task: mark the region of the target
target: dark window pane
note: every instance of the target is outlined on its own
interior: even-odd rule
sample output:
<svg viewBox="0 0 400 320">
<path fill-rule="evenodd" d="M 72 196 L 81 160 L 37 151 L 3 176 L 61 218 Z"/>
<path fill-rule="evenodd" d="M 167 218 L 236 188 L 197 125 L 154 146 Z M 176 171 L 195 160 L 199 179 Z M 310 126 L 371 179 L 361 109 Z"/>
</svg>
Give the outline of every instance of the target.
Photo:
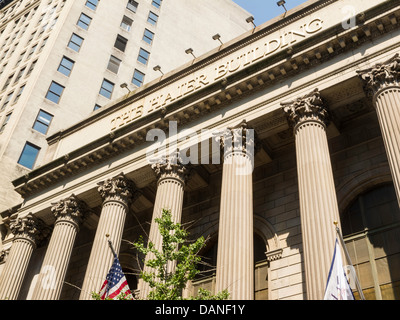
<svg viewBox="0 0 400 320">
<path fill-rule="evenodd" d="M 78 52 L 79 51 L 83 41 L 83 38 L 80 37 L 75 34 L 73 34 L 68 45 L 69 48 L 73 49 L 73 50 Z"/>
<path fill-rule="evenodd" d="M 34 124 L 33 129 L 40 132 L 44 134 L 46 134 L 50 125 L 53 116 L 46 112 L 42 110 L 40 110 L 37 118 Z"/>
<path fill-rule="evenodd" d="M 135 70 L 132 81 L 132 83 L 139 87 L 143 85 L 145 74 L 139 71 L 140 70 Z"/>
<path fill-rule="evenodd" d="M 92 19 L 88 16 L 82 13 L 77 23 L 77 25 L 86 30 L 87 30 L 89 26 Z"/>
<path fill-rule="evenodd" d="M 135 13 L 136 13 L 137 7 L 138 9 L 138 4 L 137 2 L 133 0 L 129 0 L 127 4 L 127 8 L 131 11 Z"/>
<path fill-rule="evenodd" d="M 150 53 L 145 50 L 141 48 L 139 52 L 138 61 L 144 64 L 147 64 L 149 57 Z"/>
<path fill-rule="evenodd" d="M 149 44 L 152 44 L 153 39 L 154 35 L 155 34 L 147 29 L 145 29 L 144 33 L 143 40 Z"/>
<path fill-rule="evenodd" d="M 99 1 L 97 0 L 89 0 L 86 2 L 86 6 L 93 10 L 95 10 L 97 6 Z"/>
<path fill-rule="evenodd" d="M 18 163 L 30 169 L 32 169 L 36 161 L 36 159 L 40 150 L 40 148 L 28 142 L 25 145 L 20 157 L 18 161 Z"/>
<path fill-rule="evenodd" d="M 54 82 L 53 81 L 46 96 L 47 99 L 54 102 L 54 103 L 58 103 L 60 99 L 62 93 L 64 89 L 64 87 Z"/>
<path fill-rule="evenodd" d="M 109 81 L 105 79 L 104 79 L 100 90 L 100 94 L 109 99 L 111 98 L 112 93 L 114 85 L 114 84 Z"/>
<path fill-rule="evenodd" d="M 153 25 L 155 25 L 156 24 L 158 19 L 158 15 L 157 15 L 150 11 L 149 14 L 148 19 L 147 21 Z"/>
<path fill-rule="evenodd" d="M 127 43 L 128 40 L 123 37 L 119 35 L 118 35 L 114 45 L 115 47 L 116 48 L 122 51 L 123 52 L 124 52 L 126 47 Z"/>
<path fill-rule="evenodd" d="M 115 73 L 118 73 L 119 68 L 121 61 L 121 60 L 113 56 L 111 56 L 109 61 L 107 69 Z"/>
<path fill-rule="evenodd" d="M 69 76 L 71 72 L 72 68 L 75 62 L 65 57 L 63 57 L 59 66 L 58 71 L 62 73 L 67 76 Z"/>
</svg>

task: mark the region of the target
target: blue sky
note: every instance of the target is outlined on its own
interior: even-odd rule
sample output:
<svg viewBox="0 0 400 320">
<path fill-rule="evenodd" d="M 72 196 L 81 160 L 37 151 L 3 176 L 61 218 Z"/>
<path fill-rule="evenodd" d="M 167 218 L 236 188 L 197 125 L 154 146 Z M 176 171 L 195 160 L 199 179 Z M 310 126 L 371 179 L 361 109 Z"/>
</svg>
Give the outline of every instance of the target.
<svg viewBox="0 0 400 320">
<path fill-rule="evenodd" d="M 278 6 L 276 0 L 232 0 L 236 3 L 249 12 L 253 15 L 255 19 L 255 23 L 257 26 L 285 12 L 283 8 Z M 287 10 L 289 10 L 307 1 L 305 0 L 286 0 L 285 6 Z"/>
</svg>

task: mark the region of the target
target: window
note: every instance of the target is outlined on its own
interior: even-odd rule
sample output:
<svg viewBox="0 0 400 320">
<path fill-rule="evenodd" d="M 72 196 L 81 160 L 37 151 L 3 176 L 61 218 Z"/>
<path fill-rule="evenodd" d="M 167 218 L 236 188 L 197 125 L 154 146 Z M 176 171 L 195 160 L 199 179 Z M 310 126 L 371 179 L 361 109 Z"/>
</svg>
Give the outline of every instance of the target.
<svg viewBox="0 0 400 320">
<path fill-rule="evenodd" d="M 341 217 L 341 223 L 343 232 L 344 240 L 361 286 L 366 300 L 391 300 L 400 298 L 400 212 L 393 184 L 379 186 L 358 196 L 352 204 L 346 209 Z M 359 297 L 358 292 L 354 292 L 355 298 Z"/>
<path fill-rule="evenodd" d="M 93 111 L 97 110 L 101 108 L 101 106 L 97 104 L 95 104 Z"/>
<path fill-rule="evenodd" d="M 8 123 L 12 113 L 8 113 L 10 114 L 7 114 L 0 128 L 0 132 L 1 134 L 4 130 L 7 124 Z"/>
<path fill-rule="evenodd" d="M 12 79 L 14 75 L 12 75 L 8 77 L 2 89 L 3 90 L 5 90 L 11 82 Z"/>
<path fill-rule="evenodd" d="M 133 25 L 133 20 L 125 16 L 124 16 L 122 21 L 120 27 L 129 32 L 131 29 L 132 23 Z"/>
<path fill-rule="evenodd" d="M 136 69 L 135 69 L 132 81 L 132 83 L 139 87 L 143 85 L 145 74 Z"/>
<path fill-rule="evenodd" d="M 21 53 L 19 57 L 17 62 L 16 63 L 15 67 L 17 67 L 23 59 L 24 56 L 26 52 L 24 51 L 25 52 Z"/>
<path fill-rule="evenodd" d="M 159 9 L 161 6 L 162 0 L 153 0 L 152 3 L 153 6 Z"/>
<path fill-rule="evenodd" d="M 114 86 L 114 84 L 109 81 L 105 79 L 104 79 L 100 90 L 100 94 L 109 99 L 111 98 L 112 93 Z"/>
<path fill-rule="evenodd" d="M 18 101 L 24 90 L 25 86 L 25 85 L 26 84 L 22 85 L 17 93 L 16 98 L 15 96 L 14 103 L 16 103 Z"/>
<path fill-rule="evenodd" d="M 0 75 L 1 77 L 1 73 L 2 75 L 7 65 L 7 63 L 6 63 L 1 67 L 0 71 Z"/>
<path fill-rule="evenodd" d="M 41 45 L 39 49 L 39 52 L 41 52 L 45 46 L 47 42 L 48 38 L 49 37 L 46 38 L 43 40 Z"/>
<path fill-rule="evenodd" d="M 35 46 L 32 46 L 26 58 L 26 60 L 29 60 L 31 58 L 35 51 L 37 47 L 37 44 L 33 45 Z"/>
<path fill-rule="evenodd" d="M 9 103 L 10 102 L 13 95 L 13 92 L 12 92 L 8 94 L 2 106 L 0 111 L 3 111 Z"/>
<path fill-rule="evenodd" d="M 68 45 L 68 47 L 72 49 L 77 52 L 79 52 L 81 46 L 83 41 L 83 38 L 75 34 L 73 34 Z"/>
<path fill-rule="evenodd" d="M 119 68 L 121 61 L 121 60 L 113 56 L 111 56 L 109 61 L 107 69 L 115 73 L 118 73 Z"/>
<path fill-rule="evenodd" d="M 28 39 L 26 46 L 30 44 L 30 43 L 33 39 L 37 31 L 34 31 L 30 36 Z"/>
<path fill-rule="evenodd" d="M 138 61 L 146 65 L 148 61 L 150 53 L 145 50 L 141 48 L 140 49 L 138 59 Z"/>
<path fill-rule="evenodd" d="M 51 101 L 55 103 L 58 103 L 62 94 L 64 87 L 53 81 L 46 95 L 46 98 Z"/>
<path fill-rule="evenodd" d="M 138 3 L 136 1 L 132 0 L 128 0 L 127 6 L 127 10 L 128 9 L 133 12 L 136 13 L 138 7 Z"/>
<path fill-rule="evenodd" d="M 52 115 L 42 110 L 40 110 L 36 119 L 33 126 L 33 129 L 41 133 L 46 134 L 48 130 L 53 117 Z"/>
<path fill-rule="evenodd" d="M 87 0 L 86 4 L 85 5 L 89 8 L 93 10 L 96 10 L 96 8 L 98 4 L 99 1 L 97 0 Z"/>
<path fill-rule="evenodd" d="M 28 168 L 31 169 L 33 168 L 40 150 L 40 148 L 28 142 L 26 142 L 20 157 L 18 161 L 19 164 Z"/>
<path fill-rule="evenodd" d="M 30 66 L 26 75 L 26 76 L 30 75 L 34 68 L 38 60 L 36 60 L 32 62 Z"/>
<path fill-rule="evenodd" d="M 92 19 L 92 18 L 82 13 L 77 23 L 78 26 L 85 30 L 88 30 L 90 23 Z"/>
<path fill-rule="evenodd" d="M 20 79 L 25 71 L 26 68 L 22 68 L 17 75 L 17 76 L 14 81 L 14 83 L 17 83 Z"/>
<path fill-rule="evenodd" d="M 67 76 L 69 76 L 72 70 L 74 63 L 74 61 L 64 56 L 61 61 L 59 66 L 57 70 L 58 71 Z"/>
<path fill-rule="evenodd" d="M 149 14 L 147 21 L 153 25 L 156 25 L 158 19 L 158 15 L 157 15 L 154 13 L 150 11 Z"/>
<path fill-rule="evenodd" d="M 127 43 L 128 40 L 125 38 L 119 35 L 118 35 L 114 45 L 114 47 L 122 51 L 123 52 L 125 51 Z"/>
<path fill-rule="evenodd" d="M 154 33 L 147 29 L 145 29 L 143 37 L 143 40 L 149 44 L 153 44 L 152 43 L 154 37 Z"/>
</svg>

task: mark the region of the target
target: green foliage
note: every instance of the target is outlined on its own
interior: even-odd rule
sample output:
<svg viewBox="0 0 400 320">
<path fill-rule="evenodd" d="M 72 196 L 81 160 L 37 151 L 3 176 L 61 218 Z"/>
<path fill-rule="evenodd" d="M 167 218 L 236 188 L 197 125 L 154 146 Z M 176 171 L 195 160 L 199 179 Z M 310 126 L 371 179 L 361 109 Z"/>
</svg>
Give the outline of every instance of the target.
<svg viewBox="0 0 400 320">
<path fill-rule="evenodd" d="M 159 231 L 163 239 L 161 251 L 157 250 L 151 241 L 146 247 L 142 238 L 138 241 L 134 243 L 134 247 L 141 253 L 151 257 L 144 263 L 152 271 L 142 271 L 141 276 L 143 281 L 147 282 L 152 290 L 146 299 L 153 300 L 178 300 L 182 299 L 181 294 L 188 281 L 193 280 L 199 272 L 195 266 L 202 260 L 198 255 L 199 251 L 205 246 L 205 240 L 202 236 L 192 243 L 187 242 L 188 233 L 179 223 L 175 224 L 172 220 L 171 211 L 163 209 L 161 218 L 154 219 L 158 224 Z M 229 295 L 226 290 L 214 296 L 208 290 L 200 289 L 197 297 L 190 298 L 196 300 L 218 300 L 227 299 Z"/>
<path fill-rule="evenodd" d="M 118 295 L 116 300 L 133 300 L 125 295 L 126 294 L 121 293 L 122 294 Z M 93 300 L 102 300 L 100 294 L 95 292 L 94 293 L 93 291 L 91 295 Z M 115 300 L 113 299 L 108 297 L 103 300 Z"/>
</svg>

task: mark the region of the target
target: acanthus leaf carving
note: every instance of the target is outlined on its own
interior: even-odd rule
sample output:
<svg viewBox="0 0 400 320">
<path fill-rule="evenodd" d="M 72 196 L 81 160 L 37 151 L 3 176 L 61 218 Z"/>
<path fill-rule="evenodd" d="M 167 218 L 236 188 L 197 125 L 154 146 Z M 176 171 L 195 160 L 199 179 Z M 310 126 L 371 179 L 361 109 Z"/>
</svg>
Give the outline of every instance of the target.
<svg viewBox="0 0 400 320">
<path fill-rule="evenodd" d="M 371 68 L 357 71 L 359 76 L 365 83 L 364 89 L 368 95 L 372 96 L 377 93 L 381 90 L 389 86 L 394 85 L 399 85 L 400 75 L 400 55 L 396 54 L 395 56 L 386 61 L 382 63 L 378 63 Z"/>
<path fill-rule="evenodd" d="M 308 121 L 316 121 L 326 126 L 329 124 L 329 114 L 324 104 L 318 89 L 316 89 L 309 93 L 290 102 L 280 103 L 288 119 L 289 125 L 296 127 L 301 124 Z"/>
<path fill-rule="evenodd" d="M 85 202 L 79 200 L 73 193 L 69 198 L 63 199 L 56 203 L 52 203 L 52 207 L 51 210 L 55 216 L 58 221 L 67 220 L 76 223 L 77 225 L 81 224 L 84 218 L 85 214 L 89 210 Z"/>
<path fill-rule="evenodd" d="M 235 127 L 231 127 L 219 133 L 215 134 L 218 141 L 219 139 L 220 146 L 223 151 L 225 157 L 232 154 L 236 153 L 240 153 L 245 154 L 249 156 L 253 159 L 255 154 L 260 147 L 260 144 L 257 138 L 255 130 L 249 126 L 245 119 L 239 125 Z"/>
<path fill-rule="evenodd" d="M 10 231 L 14 234 L 15 238 L 23 238 L 30 241 L 35 245 L 38 246 L 45 241 L 51 232 L 51 228 L 46 225 L 43 221 L 31 213 L 30 212 L 27 216 L 23 217 L 16 217 L 10 221 Z"/>
<path fill-rule="evenodd" d="M 154 162 L 151 166 L 155 173 L 159 182 L 164 179 L 169 178 L 173 178 L 179 180 L 182 184 L 186 184 L 192 172 L 190 167 L 184 163 L 180 154 L 179 150 L 177 150 L 169 155 L 164 155 L 158 159 L 153 161 Z"/>
<path fill-rule="evenodd" d="M 100 194 L 104 201 L 111 200 L 120 201 L 128 205 L 130 204 L 133 199 L 134 195 L 135 195 L 136 187 L 133 181 L 129 179 L 122 173 L 117 176 L 106 180 L 103 182 L 99 183 L 98 191 Z"/>
</svg>

